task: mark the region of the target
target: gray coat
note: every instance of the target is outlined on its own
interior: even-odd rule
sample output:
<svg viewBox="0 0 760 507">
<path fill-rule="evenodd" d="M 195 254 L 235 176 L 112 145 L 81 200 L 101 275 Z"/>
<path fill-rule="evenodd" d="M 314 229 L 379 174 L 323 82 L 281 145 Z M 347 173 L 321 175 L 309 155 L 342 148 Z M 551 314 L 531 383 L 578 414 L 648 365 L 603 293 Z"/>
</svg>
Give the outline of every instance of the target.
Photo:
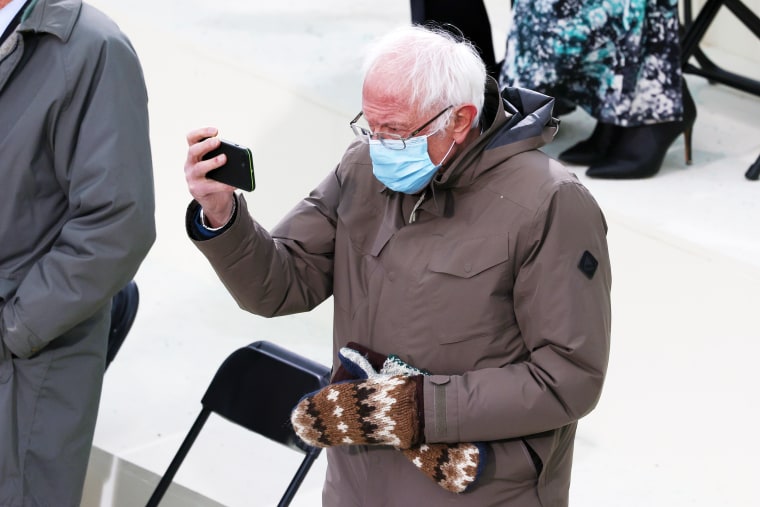
<svg viewBox="0 0 760 507">
<path fill-rule="evenodd" d="M 96 420 L 104 369 L 111 297 L 133 277 L 155 239 L 154 200 L 146 89 L 138 59 L 130 43 L 113 22 L 81 0 L 38 0 L 29 6 L 16 30 L 0 48 L 0 373 L 0 506 L 78 506 Z"/>
<path fill-rule="evenodd" d="M 353 340 L 385 355 L 395 353 L 410 364 L 434 373 L 424 379 L 424 426 L 426 442 L 487 442 L 488 454 L 482 476 L 470 490 L 458 495 L 444 490 L 416 469 L 401 453 L 389 447 L 334 447 L 327 450 L 328 466 L 323 498 L 326 506 L 462 506 L 557 507 L 567 505 L 576 422 L 596 406 L 606 373 L 609 352 L 611 271 L 607 248 L 605 218 L 592 196 L 566 168 L 537 150 L 551 137 L 550 117 L 552 102 L 548 97 L 523 90 L 510 90 L 503 101 L 492 82 L 486 96 L 482 135 L 435 177 L 427 198 L 413 213 L 418 197 L 389 192 L 373 176 L 367 145 L 353 142 L 338 165 L 305 200 L 294 208 L 269 234 L 249 216 L 241 197 L 234 223 L 220 235 L 196 243 L 242 308 L 267 317 L 308 311 L 333 295 L 335 364 L 338 348 Z"/>
</svg>

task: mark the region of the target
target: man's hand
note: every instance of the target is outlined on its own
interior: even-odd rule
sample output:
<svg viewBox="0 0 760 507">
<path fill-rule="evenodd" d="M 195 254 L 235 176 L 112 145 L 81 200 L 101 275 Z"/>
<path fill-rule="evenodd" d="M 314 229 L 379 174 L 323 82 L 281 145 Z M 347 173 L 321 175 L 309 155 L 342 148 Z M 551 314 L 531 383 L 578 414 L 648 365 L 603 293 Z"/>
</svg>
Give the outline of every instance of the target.
<svg viewBox="0 0 760 507">
<path fill-rule="evenodd" d="M 476 483 L 484 467 L 487 455 L 487 446 L 483 443 L 423 443 L 401 450 L 405 457 L 421 471 L 443 488 L 454 493 L 463 493 Z M 332 381 L 337 382 L 358 378 L 365 379 L 375 379 L 393 375 L 415 376 L 422 375 L 431 375 L 428 371 L 414 367 L 394 354 L 385 356 L 354 342 L 349 342 L 347 347 L 341 348 L 339 352 L 340 365 Z"/>
<path fill-rule="evenodd" d="M 362 380 L 348 381 L 330 385 L 303 398 L 292 412 L 291 421 L 296 433 L 307 444 L 317 447 L 327 447 L 343 445 L 384 445 L 407 449 L 421 442 L 422 437 L 420 401 L 418 393 L 422 376 L 385 376 Z"/>
<path fill-rule="evenodd" d="M 202 160 L 203 156 L 220 145 L 217 128 L 208 127 L 191 131 L 187 136 L 188 151 L 184 169 L 185 177 L 190 194 L 202 207 L 206 224 L 211 227 L 222 227 L 232 216 L 234 187 L 206 178 L 206 173 L 221 166 L 226 163 L 226 157 L 223 153 L 209 160 Z"/>
</svg>

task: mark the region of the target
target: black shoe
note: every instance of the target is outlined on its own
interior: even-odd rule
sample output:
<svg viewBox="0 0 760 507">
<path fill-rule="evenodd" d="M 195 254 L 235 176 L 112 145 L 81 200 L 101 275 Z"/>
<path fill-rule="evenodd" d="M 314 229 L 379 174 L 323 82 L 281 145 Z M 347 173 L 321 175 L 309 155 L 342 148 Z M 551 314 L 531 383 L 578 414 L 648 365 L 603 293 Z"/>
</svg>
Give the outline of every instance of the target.
<svg viewBox="0 0 760 507">
<path fill-rule="evenodd" d="M 620 135 L 604 160 L 591 165 L 585 174 L 593 178 L 616 179 L 636 179 L 654 176 L 660 169 L 667 151 L 678 136 L 683 133 L 684 137 L 685 161 L 688 166 L 692 162 L 691 137 L 692 131 L 696 118 L 696 107 L 690 94 L 684 82 L 683 95 L 683 120 L 650 125 L 622 128 Z"/>
<path fill-rule="evenodd" d="M 597 122 L 597 123 L 590 137 L 572 146 L 559 154 L 558 159 L 565 163 L 576 165 L 584 165 L 588 166 L 604 159 L 613 144 L 615 143 L 621 132 L 622 127 L 605 123 Z"/>
<path fill-rule="evenodd" d="M 559 97 L 555 97 L 555 102 L 553 110 L 553 115 L 557 117 L 569 114 L 573 112 L 576 108 L 576 104 L 569 100 Z"/>
</svg>

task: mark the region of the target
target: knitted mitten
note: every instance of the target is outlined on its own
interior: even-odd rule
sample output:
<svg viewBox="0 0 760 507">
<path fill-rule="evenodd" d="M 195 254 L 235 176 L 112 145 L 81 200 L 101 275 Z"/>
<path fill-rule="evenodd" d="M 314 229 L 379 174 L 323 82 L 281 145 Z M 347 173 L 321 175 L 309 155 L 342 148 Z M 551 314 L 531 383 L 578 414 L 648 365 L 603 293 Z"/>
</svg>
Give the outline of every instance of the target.
<svg viewBox="0 0 760 507">
<path fill-rule="evenodd" d="M 303 398 L 291 413 L 291 422 L 298 436 L 309 445 L 317 447 L 328 447 L 340 445 L 387 445 L 402 449 L 406 449 L 420 442 L 422 433 L 420 414 L 421 397 L 418 393 L 422 386 L 421 377 L 397 375 L 350 381 L 330 385 Z"/>
<path fill-rule="evenodd" d="M 406 376 L 421 375 L 431 375 L 428 371 L 417 368 L 403 361 L 395 354 L 384 356 L 353 342 L 349 342 L 348 346 L 340 349 L 339 354 L 341 364 L 333 379 L 333 383 L 348 379 L 361 379 L 382 377 L 392 375 L 402 375 Z"/>
<path fill-rule="evenodd" d="M 455 493 L 462 493 L 475 482 L 483 468 L 486 456 L 486 446 L 481 443 L 423 443 L 401 451 L 417 468 L 443 488 Z M 393 354 L 385 356 L 353 342 L 349 342 L 347 347 L 342 348 L 339 352 L 340 366 L 335 374 L 334 381 L 340 381 L 353 378 L 376 378 L 388 375 L 431 375 L 428 371 L 414 367 Z"/>
<path fill-rule="evenodd" d="M 401 451 L 414 465 L 444 489 L 456 493 L 463 493 L 474 483 L 479 476 L 485 463 L 486 449 L 484 444 L 464 443 L 449 444 L 445 443 L 425 443 Z"/>
</svg>

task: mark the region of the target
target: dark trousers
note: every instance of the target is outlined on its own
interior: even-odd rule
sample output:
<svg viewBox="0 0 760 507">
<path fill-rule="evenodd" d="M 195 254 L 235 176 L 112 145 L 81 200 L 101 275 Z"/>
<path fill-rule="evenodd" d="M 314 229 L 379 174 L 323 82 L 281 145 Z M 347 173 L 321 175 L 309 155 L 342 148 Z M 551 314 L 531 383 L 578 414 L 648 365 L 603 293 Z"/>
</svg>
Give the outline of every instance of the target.
<svg viewBox="0 0 760 507">
<path fill-rule="evenodd" d="M 483 0 L 410 0 L 412 22 L 416 24 L 423 24 L 431 22 L 438 24 L 450 23 L 461 31 L 463 35 L 475 45 L 484 61 L 489 75 L 498 76 L 494 52 L 489 18 Z"/>
</svg>

